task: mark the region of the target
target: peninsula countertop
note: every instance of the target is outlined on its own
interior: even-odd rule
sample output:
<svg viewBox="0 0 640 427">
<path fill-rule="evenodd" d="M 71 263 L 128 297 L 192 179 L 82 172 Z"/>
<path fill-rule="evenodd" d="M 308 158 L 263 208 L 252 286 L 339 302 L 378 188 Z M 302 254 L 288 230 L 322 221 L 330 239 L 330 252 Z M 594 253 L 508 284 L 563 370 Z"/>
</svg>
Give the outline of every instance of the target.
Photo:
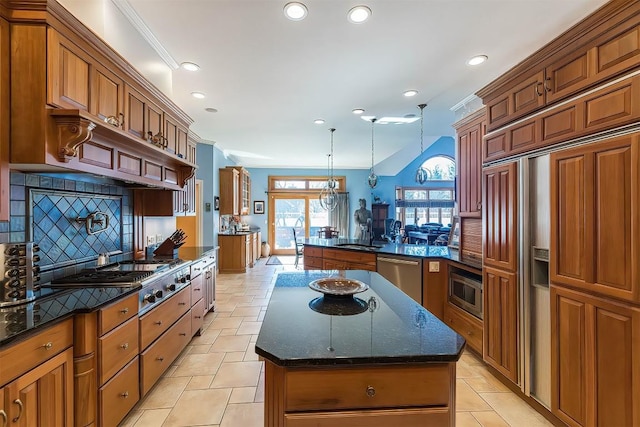
<svg viewBox="0 0 640 427">
<path fill-rule="evenodd" d="M 444 362 L 454 362 L 458 360 L 465 345 L 465 340 L 428 311 L 415 302 L 382 276 L 374 272 L 351 270 L 347 271 L 312 271 L 279 273 L 256 344 L 256 353 L 277 365 L 286 367 Z M 369 289 L 352 297 L 358 299 L 347 304 L 355 306 L 355 301 L 366 308 L 358 314 L 348 315 L 325 314 L 315 310 L 325 308 L 332 314 L 331 304 L 316 304 L 323 295 L 309 288 L 308 283 L 316 279 L 326 277 L 331 273 L 358 280 L 369 285 Z"/>
<path fill-rule="evenodd" d="M 422 258 L 440 258 L 460 263 L 481 270 L 482 266 L 481 259 L 463 258 L 458 250 L 445 246 L 423 245 L 415 244 L 391 243 L 378 241 L 374 241 L 372 245 L 363 244 L 362 240 L 342 238 L 333 238 L 329 239 L 314 237 L 303 240 L 305 245 L 312 246 L 343 249 L 347 250 L 362 251 L 378 254 L 391 255 L 397 255 Z"/>
</svg>

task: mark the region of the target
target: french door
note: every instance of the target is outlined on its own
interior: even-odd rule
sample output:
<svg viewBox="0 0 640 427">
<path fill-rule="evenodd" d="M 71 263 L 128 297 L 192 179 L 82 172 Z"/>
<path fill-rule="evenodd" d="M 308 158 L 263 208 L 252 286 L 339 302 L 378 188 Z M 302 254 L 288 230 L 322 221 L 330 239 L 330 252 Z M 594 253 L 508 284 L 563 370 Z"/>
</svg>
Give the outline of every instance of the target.
<svg viewBox="0 0 640 427">
<path fill-rule="evenodd" d="M 272 254 L 295 254 L 295 243 L 293 230 L 294 228 L 298 242 L 307 237 L 316 236 L 320 228 L 329 224 L 328 212 L 320 206 L 317 193 L 313 195 L 309 194 L 294 194 L 290 193 L 280 194 L 269 195 L 270 199 L 268 216 L 269 228 L 269 242 Z"/>
</svg>

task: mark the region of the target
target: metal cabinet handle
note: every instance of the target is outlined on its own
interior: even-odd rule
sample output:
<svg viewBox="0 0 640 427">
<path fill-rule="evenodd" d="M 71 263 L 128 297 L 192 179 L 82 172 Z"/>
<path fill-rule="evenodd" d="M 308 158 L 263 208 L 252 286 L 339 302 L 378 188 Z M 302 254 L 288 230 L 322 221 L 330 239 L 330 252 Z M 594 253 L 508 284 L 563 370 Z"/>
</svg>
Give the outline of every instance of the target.
<svg viewBox="0 0 640 427">
<path fill-rule="evenodd" d="M 129 310 L 126 306 L 124 309 L 120 310 L 120 313 L 125 314 L 126 314 L 130 311 Z"/>
<path fill-rule="evenodd" d="M 202 289 L 200 288 L 194 288 L 195 291 L 199 291 Z"/>
<path fill-rule="evenodd" d="M 186 302 L 178 302 L 178 305 L 182 306 L 186 305 Z"/>
<path fill-rule="evenodd" d="M 48 342 L 45 344 L 41 346 L 46 350 L 48 350 L 52 348 L 53 346 L 52 342 Z"/>
<path fill-rule="evenodd" d="M 165 359 L 163 357 L 157 357 L 156 360 L 161 362 Z"/>
<path fill-rule="evenodd" d="M 545 80 L 544 84 L 544 88 L 546 92 L 551 92 L 552 90 L 551 86 L 550 85 L 551 81 L 551 77 L 547 77 Z"/>
<path fill-rule="evenodd" d="M 0 410 L 0 416 L 2 419 L 2 427 L 6 427 L 7 423 L 7 415 L 5 411 L 4 410 Z"/>
<path fill-rule="evenodd" d="M 202 317 L 200 316 L 193 316 L 197 319 L 200 319 Z"/>
<path fill-rule="evenodd" d="M 187 334 L 183 332 L 179 333 L 179 336 L 186 336 Z"/>
<path fill-rule="evenodd" d="M 128 343 L 125 343 L 120 346 L 123 350 L 124 350 L 128 349 L 129 345 Z"/>
<path fill-rule="evenodd" d="M 121 397 L 124 398 L 128 398 L 129 394 L 128 391 L 124 391 L 126 392 L 120 394 Z"/>
<path fill-rule="evenodd" d="M 23 402 L 19 399 L 15 399 L 13 402 L 13 403 L 18 405 L 19 409 L 17 416 L 12 419 L 12 422 L 16 423 L 17 422 L 20 420 L 23 410 Z"/>
<path fill-rule="evenodd" d="M 162 321 L 160 320 L 153 323 L 157 325 L 162 325 Z"/>
<path fill-rule="evenodd" d="M 372 397 L 374 397 L 376 393 L 375 389 L 374 387 L 369 385 L 368 387 L 367 385 L 366 392 L 367 396 Z"/>
<path fill-rule="evenodd" d="M 540 86 L 544 85 L 543 84 L 542 82 L 538 82 L 535 87 L 535 91 L 538 96 L 543 96 L 541 95 L 544 93 L 540 92 Z"/>
</svg>

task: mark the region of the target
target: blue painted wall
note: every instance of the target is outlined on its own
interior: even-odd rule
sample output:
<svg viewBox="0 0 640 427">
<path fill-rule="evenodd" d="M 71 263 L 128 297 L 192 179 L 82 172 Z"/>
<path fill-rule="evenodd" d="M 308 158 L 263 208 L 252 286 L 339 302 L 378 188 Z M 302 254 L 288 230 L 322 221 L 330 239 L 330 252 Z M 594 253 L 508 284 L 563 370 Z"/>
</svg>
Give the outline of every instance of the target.
<svg viewBox="0 0 640 427">
<path fill-rule="evenodd" d="M 443 155 L 455 158 L 455 140 L 451 137 L 441 137 L 395 176 L 380 176 L 377 187 L 373 190 L 369 188 L 367 181 L 369 169 L 336 169 L 333 173 L 337 176 L 346 176 L 347 186 L 346 190 L 349 194 L 349 205 L 352 212 L 358 208 L 358 199 L 363 198 L 367 200 L 369 209 L 376 195 L 382 201 L 390 204 L 390 215 L 393 216 L 395 211 L 395 186 L 418 186 L 414 179 L 416 169 L 427 159 L 436 155 Z M 203 213 L 203 245 L 217 245 L 217 235 L 220 220 L 219 213 L 213 210 L 213 198 L 220 195 L 218 169 L 237 164 L 231 160 L 225 157 L 221 150 L 212 145 L 204 144 L 199 144 L 197 153 L 199 166 L 196 176 L 204 181 L 203 186 L 203 203 L 211 203 L 212 211 Z M 291 176 L 326 176 L 326 169 L 253 168 L 247 168 L 251 175 L 252 187 L 252 193 L 251 208 L 254 201 L 265 201 L 265 213 L 269 210 L 268 185 L 268 176 L 272 175 Z M 264 241 L 267 237 L 267 213 L 263 215 L 250 215 L 243 217 L 243 221 L 254 227 L 260 227 Z M 350 230 L 353 232 L 355 226 L 351 215 L 351 221 Z M 436 184 L 426 183 L 425 188 Z"/>
</svg>

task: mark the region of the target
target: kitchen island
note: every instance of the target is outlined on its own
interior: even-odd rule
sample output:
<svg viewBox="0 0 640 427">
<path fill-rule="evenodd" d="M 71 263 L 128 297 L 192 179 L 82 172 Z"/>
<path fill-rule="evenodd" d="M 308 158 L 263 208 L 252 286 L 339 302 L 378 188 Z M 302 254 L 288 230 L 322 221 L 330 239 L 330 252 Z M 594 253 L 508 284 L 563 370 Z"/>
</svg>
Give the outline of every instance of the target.
<svg viewBox="0 0 640 427">
<path fill-rule="evenodd" d="M 265 427 L 350 426 L 387 426 L 400 423 L 404 426 L 432 425 L 455 426 L 455 378 L 456 364 L 465 345 L 463 338 L 377 273 L 355 270 L 351 271 L 310 271 L 279 274 L 256 344 L 256 353 L 265 359 Z M 352 296 L 328 298 L 308 287 L 309 282 L 329 275 L 340 276 L 367 284 L 370 289 Z"/>
</svg>

